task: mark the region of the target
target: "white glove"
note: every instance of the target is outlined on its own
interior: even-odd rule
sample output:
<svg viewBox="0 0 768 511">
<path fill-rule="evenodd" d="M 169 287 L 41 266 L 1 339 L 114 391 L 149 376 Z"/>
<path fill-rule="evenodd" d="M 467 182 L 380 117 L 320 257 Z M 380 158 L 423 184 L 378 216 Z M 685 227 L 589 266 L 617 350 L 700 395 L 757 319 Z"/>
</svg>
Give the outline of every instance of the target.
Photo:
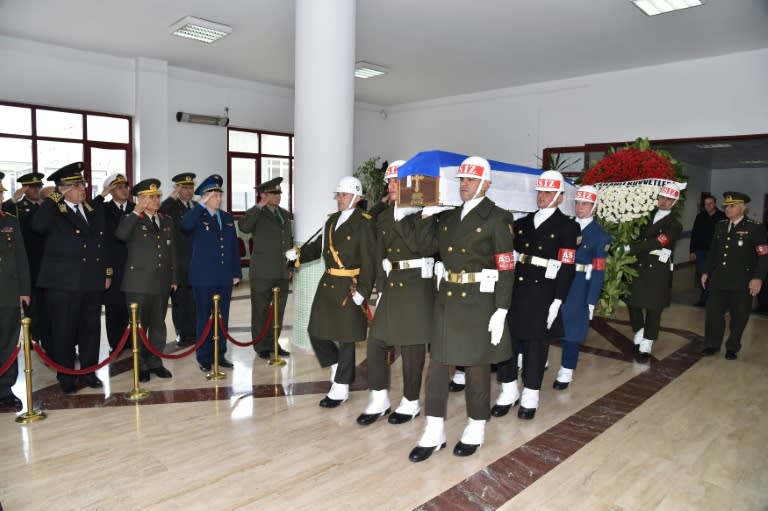
<svg viewBox="0 0 768 511">
<path fill-rule="evenodd" d="M 551 329 L 552 325 L 557 317 L 560 307 L 563 301 L 559 299 L 554 299 L 552 303 L 550 304 L 547 319 L 547 329 Z"/>
<path fill-rule="evenodd" d="M 488 326 L 488 331 L 491 332 L 491 344 L 495 346 L 499 344 L 504 330 L 506 316 L 507 314 L 507 309 L 499 308 L 491 315 Z"/>
<path fill-rule="evenodd" d="M 394 217 L 395 221 L 400 221 L 405 217 L 418 212 L 421 211 L 421 207 L 401 207 L 395 206 L 394 213 Z"/>
<path fill-rule="evenodd" d="M 390 262 L 388 258 L 384 258 L 382 261 L 382 266 L 387 278 L 393 267 L 392 263 Z"/>
<path fill-rule="evenodd" d="M 285 252 L 285 256 L 288 261 L 293 261 L 297 260 L 299 256 L 298 251 L 296 248 L 291 248 Z"/>
<path fill-rule="evenodd" d="M 455 206 L 427 206 L 422 209 L 422 218 L 428 217 L 433 215 L 438 214 L 444 211 L 450 210 L 455 208 Z"/>
<path fill-rule="evenodd" d="M 595 305 L 591 304 L 588 304 L 589 314 L 589 320 L 592 320 L 594 315 Z"/>
<path fill-rule="evenodd" d="M 377 298 L 375 306 L 378 307 L 379 303 L 380 303 L 383 296 L 383 292 L 379 292 Z"/>
<path fill-rule="evenodd" d="M 364 298 L 359 292 L 355 291 L 352 296 L 352 299 L 355 304 L 355 305 L 360 306 L 364 302 Z"/>
</svg>

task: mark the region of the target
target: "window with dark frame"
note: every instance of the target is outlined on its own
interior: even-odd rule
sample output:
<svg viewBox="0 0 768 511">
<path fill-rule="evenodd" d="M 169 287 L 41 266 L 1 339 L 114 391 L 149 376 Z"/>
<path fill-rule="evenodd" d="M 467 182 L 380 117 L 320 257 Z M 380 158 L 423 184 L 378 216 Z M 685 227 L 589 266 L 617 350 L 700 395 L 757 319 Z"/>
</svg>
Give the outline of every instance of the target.
<svg viewBox="0 0 768 511">
<path fill-rule="evenodd" d="M 131 183 L 133 177 L 132 158 L 132 118 L 128 116 L 96 112 L 0 101 L 0 171 L 4 172 L 12 194 L 16 189 L 18 176 L 31 172 L 40 172 L 47 176 L 63 166 L 76 161 L 85 161 L 85 177 L 93 196 L 98 193 L 106 176 L 115 172 L 124 173 Z"/>
<path fill-rule="evenodd" d="M 277 177 L 283 177 L 282 188 L 281 207 L 292 212 L 292 178 L 294 147 L 294 134 L 286 133 L 228 127 L 227 166 L 227 201 L 230 211 L 236 215 L 240 215 L 255 205 L 258 200 L 256 189 L 258 185 Z"/>
</svg>

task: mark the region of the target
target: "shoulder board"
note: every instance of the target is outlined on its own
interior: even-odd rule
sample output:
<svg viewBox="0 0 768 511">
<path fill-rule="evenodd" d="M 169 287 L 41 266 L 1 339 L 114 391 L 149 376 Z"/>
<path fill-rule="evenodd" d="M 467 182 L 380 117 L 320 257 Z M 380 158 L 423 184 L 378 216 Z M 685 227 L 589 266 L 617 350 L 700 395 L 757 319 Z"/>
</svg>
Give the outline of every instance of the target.
<svg viewBox="0 0 768 511">
<path fill-rule="evenodd" d="M 365 212 L 364 212 L 360 214 L 362 217 L 368 220 L 372 220 L 373 218 L 369 213 Z"/>
<path fill-rule="evenodd" d="M 336 213 L 328 213 L 327 216 L 328 218 L 332 216 L 332 215 Z"/>
<path fill-rule="evenodd" d="M 48 198 L 52 200 L 53 202 L 58 203 L 62 200 L 63 196 L 62 194 L 56 191 L 52 191 L 48 196 Z"/>
<path fill-rule="evenodd" d="M 93 211 L 93 207 L 87 202 L 83 202 L 83 206 L 86 211 L 91 212 Z"/>
</svg>

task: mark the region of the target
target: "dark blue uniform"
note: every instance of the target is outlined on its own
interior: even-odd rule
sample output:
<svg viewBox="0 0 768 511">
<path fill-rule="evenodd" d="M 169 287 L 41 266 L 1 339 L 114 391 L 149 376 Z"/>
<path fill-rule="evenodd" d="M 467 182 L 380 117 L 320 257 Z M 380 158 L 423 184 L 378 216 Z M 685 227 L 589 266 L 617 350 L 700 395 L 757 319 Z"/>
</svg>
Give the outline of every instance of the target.
<svg viewBox="0 0 768 511">
<path fill-rule="evenodd" d="M 605 262 L 607 255 L 607 249 L 611 239 L 607 232 L 593 219 L 581 233 L 581 241 L 577 248 L 575 257 L 576 267 L 576 272 L 561 310 L 564 333 L 562 340 L 562 367 L 574 370 L 578 360 L 579 344 L 583 343 L 587 335 L 589 327 L 589 305 L 596 305 L 603 287 Z M 591 271 L 586 271 L 586 265 L 591 265 Z M 591 275 L 587 280 L 587 273 Z"/>
<path fill-rule="evenodd" d="M 242 277 L 234 218 L 227 212 L 219 210 L 212 216 L 204 206 L 198 204 L 183 216 L 181 224 L 182 230 L 190 235 L 192 242 L 192 255 L 189 274 L 189 283 L 193 289 L 196 312 L 196 333 L 199 339 L 212 311 L 212 295 L 217 294 L 221 295 L 220 312 L 227 326 L 233 283 L 233 279 Z M 212 364 L 213 358 L 212 328 L 208 339 L 197 352 L 198 363 L 207 366 Z M 223 358 L 226 348 L 226 339 L 221 335 L 219 342 L 219 356 Z"/>
</svg>

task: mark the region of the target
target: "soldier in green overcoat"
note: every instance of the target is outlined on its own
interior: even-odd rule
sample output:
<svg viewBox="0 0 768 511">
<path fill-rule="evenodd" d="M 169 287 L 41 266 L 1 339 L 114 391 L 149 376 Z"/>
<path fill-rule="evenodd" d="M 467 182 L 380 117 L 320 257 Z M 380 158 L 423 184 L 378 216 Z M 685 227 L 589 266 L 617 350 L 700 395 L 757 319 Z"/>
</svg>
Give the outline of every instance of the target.
<svg viewBox="0 0 768 511">
<path fill-rule="evenodd" d="M 431 221 L 426 220 L 436 239 L 442 264 L 435 271 L 439 287 L 435 302 L 430 350 L 430 362 L 427 379 L 425 409 L 428 420 L 423 435 L 408 457 L 413 462 L 423 461 L 446 444 L 444 422 L 447 411 L 449 366 L 464 365 L 466 373 L 466 397 L 468 423 L 453 453 L 458 456 L 470 456 L 484 441 L 485 424 L 490 415 L 490 364 L 505 361 L 513 355 L 506 316 L 511 301 L 514 261 L 513 254 L 512 215 L 494 204 L 485 195 L 491 183 L 490 165 L 484 158 L 470 156 L 461 163 L 457 175 L 463 207 L 444 212 Z M 422 216 L 429 215 L 426 207 Z"/>
<path fill-rule="evenodd" d="M 405 162 L 399 159 L 388 166 L 384 177 L 389 191 L 389 204 L 376 218 L 376 250 L 377 270 L 376 289 L 380 292 L 367 346 L 368 379 L 370 392 L 369 402 L 365 410 L 357 419 L 358 424 L 367 426 L 390 411 L 389 387 L 390 383 L 390 370 L 387 355 L 395 345 L 399 348 L 402 362 L 403 382 L 403 397 L 397 409 L 389 418 L 389 424 L 406 423 L 420 413 L 419 398 L 427 345 L 430 332 L 434 295 L 433 271 L 436 248 L 434 237 L 419 238 L 416 226 L 420 219 L 420 208 L 402 207 L 396 204 L 399 192 L 398 169 Z M 428 231 L 421 229 L 422 235 Z"/>
<path fill-rule="evenodd" d="M 764 226 L 746 217 L 746 204 L 750 201 L 750 197 L 744 193 L 731 191 L 724 194 L 725 215 L 727 219 L 720 222 L 716 225 L 712 243 L 701 279 L 702 286 L 709 290 L 706 312 L 705 331 L 705 347 L 701 355 L 710 356 L 718 352 L 722 343 L 725 329 L 725 313 L 730 312 L 730 332 L 726 345 L 726 359 L 735 360 L 741 347 L 741 337 L 750 315 L 753 298 L 761 291 L 768 269 L 768 245 Z"/>
<path fill-rule="evenodd" d="M 326 408 L 335 408 L 349 397 L 349 385 L 353 382 L 355 374 L 355 343 L 366 339 L 369 310 L 366 301 L 373 287 L 375 275 L 375 237 L 373 225 L 368 214 L 356 207 L 362 196 L 362 185 L 356 177 L 347 176 L 340 179 L 336 189 L 337 212 L 329 216 L 323 228 L 321 236 L 304 246 L 299 253 L 291 248 L 285 255 L 290 260 L 297 260 L 297 264 L 322 258 L 326 269 L 320 281 L 312 304 L 308 328 L 309 337 L 321 367 L 330 367 L 332 386 L 327 396 L 320 401 L 319 406 Z"/>
<path fill-rule="evenodd" d="M 639 275 L 631 282 L 627 303 L 632 329 L 635 333 L 634 342 L 638 360 L 643 362 L 649 358 L 654 341 L 658 339 L 662 310 L 670 305 L 670 292 L 672 284 L 673 269 L 672 252 L 682 232 L 682 226 L 672 213 L 672 209 L 679 198 L 681 189 L 678 183 L 670 182 L 661 187 L 658 197 L 658 208 L 655 212 L 651 223 L 642 229 L 639 240 L 628 246 L 628 251 L 638 259 L 634 265 Z"/>
</svg>

